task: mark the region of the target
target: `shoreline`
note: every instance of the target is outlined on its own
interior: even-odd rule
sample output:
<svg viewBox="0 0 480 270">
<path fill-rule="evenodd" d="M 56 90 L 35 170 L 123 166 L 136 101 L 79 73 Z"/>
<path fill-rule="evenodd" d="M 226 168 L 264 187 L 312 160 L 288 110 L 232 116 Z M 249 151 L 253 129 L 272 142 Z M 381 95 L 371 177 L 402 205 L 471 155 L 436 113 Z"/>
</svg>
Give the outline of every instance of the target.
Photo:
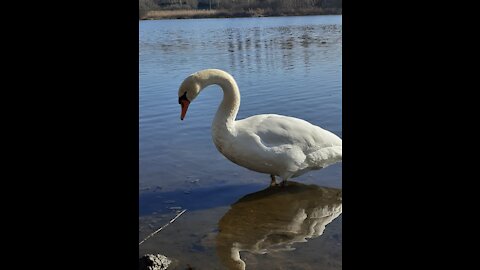
<svg viewBox="0 0 480 270">
<path fill-rule="evenodd" d="M 194 10 L 190 9 L 178 10 L 156 10 L 147 12 L 140 20 L 156 20 L 179 19 L 191 19 L 214 18 L 241 18 L 276 17 L 299 16 L 333 15 L 342 15 L 342 9 L 326 9 L 316 8 L 314 9 L 282 10 L 278 11 L 274 11 L 270 9 L 254 9 L 243 11 L 219 10 Z"/>
</svg>

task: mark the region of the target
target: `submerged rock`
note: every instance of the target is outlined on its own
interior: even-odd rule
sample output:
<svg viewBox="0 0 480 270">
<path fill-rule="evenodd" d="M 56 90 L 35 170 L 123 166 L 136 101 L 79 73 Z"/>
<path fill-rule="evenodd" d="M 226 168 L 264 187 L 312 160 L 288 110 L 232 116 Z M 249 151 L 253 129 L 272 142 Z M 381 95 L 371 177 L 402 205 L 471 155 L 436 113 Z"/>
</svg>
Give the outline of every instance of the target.
<svg viewBox="0 0 480 270">
<path fill-rule="evenodd" d="M 145 255 L 139 259 L 139 270 L 162 270 L 167 269 L 167 268 L 170 264 L 172 261 L 165 256 L 160 254 L 155 255 L 149 254 Z"/>
</svg>

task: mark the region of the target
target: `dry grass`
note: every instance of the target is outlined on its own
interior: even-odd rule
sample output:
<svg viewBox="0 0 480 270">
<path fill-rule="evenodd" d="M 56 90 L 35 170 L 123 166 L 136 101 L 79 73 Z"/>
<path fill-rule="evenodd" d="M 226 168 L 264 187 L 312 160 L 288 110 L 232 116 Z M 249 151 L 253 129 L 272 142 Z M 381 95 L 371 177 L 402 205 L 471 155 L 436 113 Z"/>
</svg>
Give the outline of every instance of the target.
<svg viewBox="0 0 480 270">
<path fill-rule="evenodd" d="M 222 18 L 245 17 L 281 16 L 288 16 L 311 15 L 336 14 L 342 14 L 341 9 L 332 9 L 310 8 L 309 9 L 281 10 L 274 11 L 271 9 L 253 9 L 244 11 L 242 10 L 239 11 L 223 10 L 162 10 L 150 11 L 140 19 L 148 20 L 157 19 L 176 19 L 199 18 Z"/>
<path fill-rule="evenodd" d="M 186 18 L 201 18 L 216 17 L 219 10 L 158 10 L 154 11 L 149 11 L 146 15 L 141 18 L 143 19 L 163 19 Z"/>
</svg>

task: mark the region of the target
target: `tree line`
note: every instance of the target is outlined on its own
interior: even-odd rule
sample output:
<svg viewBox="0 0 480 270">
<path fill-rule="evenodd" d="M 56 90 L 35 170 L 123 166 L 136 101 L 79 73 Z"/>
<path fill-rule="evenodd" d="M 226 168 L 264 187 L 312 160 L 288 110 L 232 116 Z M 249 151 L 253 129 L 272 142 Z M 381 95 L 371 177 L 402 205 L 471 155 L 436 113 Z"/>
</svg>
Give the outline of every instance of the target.
<svg viewBox="0 0 480 270">
<path fill-rule="evenodd" d="M 342 0 L 139 0 L 139 7 L 140 17 L 141 17 L 151 10 L 166 10 L 189 9 L 218 9 L 234 11 L 242 11 L 254 9 L 270 9 L 274 11 L 280 11 L 300 9 L 312 9 L 316 8 L 327 9 L 341 9 L 342 5 Z"/>
</svg>

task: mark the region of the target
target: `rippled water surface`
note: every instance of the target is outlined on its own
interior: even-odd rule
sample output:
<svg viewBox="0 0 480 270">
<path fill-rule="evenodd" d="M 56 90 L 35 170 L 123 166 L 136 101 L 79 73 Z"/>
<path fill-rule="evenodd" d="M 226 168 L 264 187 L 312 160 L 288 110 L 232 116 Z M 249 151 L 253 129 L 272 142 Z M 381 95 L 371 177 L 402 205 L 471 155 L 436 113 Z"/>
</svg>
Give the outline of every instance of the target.
<svg viewBox="0 0 480 270">
<path fill-rule="evenodd" d="M 223 93 L 218 86 L 210 86 L 191 104 L 186 119 L 181 121 L 177 92 L 180 84 L 186 76 L 201 69 L 210 68 L 222 69 L 233 75 L 240 89 L 241 103 L 237 118 L 241 119 L 255 114 L 272 113 L 298 117 L 329 130 L 342 137 L 341 101 L 342 39 L 342 16 L 309 16 L 302 17 L 248 18 L 141 21 L 139 42 L 140 90 L 140 240 L 166 223 L 181 209 L 188 209 L 180 218 L 140 246 L 139 255 L 147 253 L 161 253 L 174 259 L 171 269 L 186 269 L 189 265 L 195 269 L 234 269 L 243 262 L 247 269 L 341 269 L 341 163 L 319 171 L 310 172 L 298 178 L 283 190 L 266 189 L 270 181 L 269 176 L 250 171 L 230 162 L 217 151 L 211 139 L 210 126 Z M 239 252 L 241 262 L 233 260 L 227 256 L 233 250 Z M 248 214 L 254 208 L 257 214 Z"/>
</svg>

